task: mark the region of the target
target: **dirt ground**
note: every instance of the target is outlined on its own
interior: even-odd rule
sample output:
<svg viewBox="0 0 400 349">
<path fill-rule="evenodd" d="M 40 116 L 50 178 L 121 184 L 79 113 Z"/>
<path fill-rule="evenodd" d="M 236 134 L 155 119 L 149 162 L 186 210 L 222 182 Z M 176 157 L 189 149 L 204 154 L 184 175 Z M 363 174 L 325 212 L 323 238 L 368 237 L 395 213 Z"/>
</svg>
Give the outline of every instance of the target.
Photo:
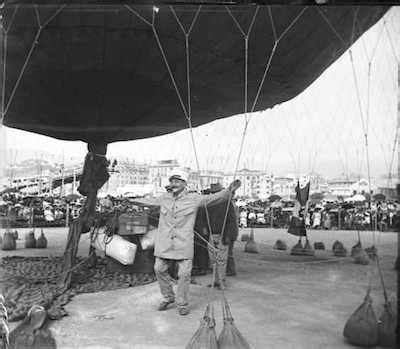
<svg viewBox="0 0 400 349">
<path fill-rule="evenodd" d="M 335 240 L 341 240 L 349 251 L 358 239 L 355 231 L 309 231 L 310 242 L 323 241 L 327 250 L 317 252 L 315 257 L 291 257 L 288 251 L 276 251 L 271 248 L 277 239 L 284 239 L 290 248 L 297 242 L 297 238 L 289 235 L 283 229 L 255 229 L 255 237 L 260 254 L 250 254 L 243 252 L 244 242 L 236 242 L 235 253 L 238 276 L 228 278 L 227 298 L 230 302 L 236 325 L 254 348 L 343 348 L 350 347 L 344 340 L 342 333 L 345 322 L 363 300 L 370 274 L 373 286 L 372 292 L 374 309 L 379 317 L 382 310 L 383 294 L 376 268 L 372 265 L 366 266 L 354 264 L 351 258 L 332 257 L 331 246 Z M 133 288 L 76 296 L 66 308 L 70 315 L 62 320 L 52 323 L 51 328 L 60 348 L 183 348 L 198 327 L 200 319 L 207 303 L 214 301 L 217 322 L 216 331 L 220 333 L 222 322 L 220 299 L 222 294 L 205 287 L 210 281 L 210 275 L 196 278 L 196 284 L 191 286 L 191 313 L 185 318 L 180 317 L 174 308 L 164 312 L 155 311 L 160 298 L 157 283 Z M 383 233 L 361 232 L 361 240 L 365 248 L 374 243 L 380 256 L 385 281 L 390 297 L 395 301 L 397 278 L 393 267 L 397 254 L 397 233 Z M 45 250 L 24 249 L 23 244 L 24 230 L 19 230 L 21 238 L 18 242 L 18 250 L 9 252 L 1 251 L 1 255 L 57 256 L 63 253 L 67 232 L 65 228 L 43 230 L 49 239 L 49 247 Z M 88 236 L 84 235 L 81 240 L 79 255 L 87 255 L 89 243 Z M 241 233 L 249 233 L 245 228 Z"/>
</svg>

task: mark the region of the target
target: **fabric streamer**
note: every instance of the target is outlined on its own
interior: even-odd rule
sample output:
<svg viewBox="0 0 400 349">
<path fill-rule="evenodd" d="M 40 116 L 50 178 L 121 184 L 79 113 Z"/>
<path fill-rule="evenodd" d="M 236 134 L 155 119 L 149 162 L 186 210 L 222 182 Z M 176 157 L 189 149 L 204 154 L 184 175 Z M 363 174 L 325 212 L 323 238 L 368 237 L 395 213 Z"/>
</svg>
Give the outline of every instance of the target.
<svg viewBox="0 0 400 349">
<path fill-rule="evenodd" d="M 300 217 L 292 216 L 289 224 L 288 233 L 297 236 L 307 236 L 306 232 L 306 228 L 304 219 Z"/>
<path fill-rule="evenodd" d="M 83 170 L 82 175 L 78 189 L 79 193 L 84 196 L 88 196 L 91 191 L 100 189 L 109 179 L 109 175 L 107 170 L 108 162 L 105 156 L 107 145 L 97 145 L 89 144 L 88 149 L 89 151 L 85 158 Z"/>
</svg>

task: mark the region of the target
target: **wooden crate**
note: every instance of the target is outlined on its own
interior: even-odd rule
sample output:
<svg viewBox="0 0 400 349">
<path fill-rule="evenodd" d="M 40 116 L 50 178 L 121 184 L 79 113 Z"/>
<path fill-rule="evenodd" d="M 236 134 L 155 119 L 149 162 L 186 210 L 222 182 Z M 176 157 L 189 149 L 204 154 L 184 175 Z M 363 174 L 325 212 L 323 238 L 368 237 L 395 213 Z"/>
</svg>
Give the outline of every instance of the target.
<svg viewBox="0 0 400 349">
<path fill-rule="evenodd" d="M 148 218 L 147 214 L 139 214 L 135 215 L 126 213 L 120 215 L 119 220 L 119 227 L 118 234 L 122 236 L 133 235 L 141 235 L 146 233 L 149 229 L 149 225 Z"/>
</svg>

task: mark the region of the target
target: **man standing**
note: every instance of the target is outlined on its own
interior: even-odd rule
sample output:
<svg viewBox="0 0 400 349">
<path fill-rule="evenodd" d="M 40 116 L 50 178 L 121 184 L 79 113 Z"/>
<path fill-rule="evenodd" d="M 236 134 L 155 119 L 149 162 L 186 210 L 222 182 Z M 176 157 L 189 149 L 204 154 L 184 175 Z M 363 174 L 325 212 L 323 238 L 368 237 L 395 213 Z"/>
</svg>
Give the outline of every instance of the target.
<svg viewBox="0 0 400 349">
<path fill-rule="evenodd" d="M 196 193 L 188 193 L 187 188 L 187 179 L 188 175 L 185 171 L 177 169 L 171 175 L 169 179 L 171 192 L 153 200 L 136 200 L 140 203 L 160 206 L 160 216 L 158 229 L 155 238 L 155 253 L 156 259 L 154 268 L 163 298 L 158 310 L 162 311 L 167 309 L 169 305 L 176 302 L 180 316 L 189 314 L 189 302 L 188 297 L 194 249 L 194 225 L 198 208 L 201 206 L 211 207 L 220 202 L 227 201 L 240 186 L 240 181 L 236 180 L 227 189 L 215 194 L 203 196 Z M 175 262 L 178 266 L 178 281 L 176 298 L 172 288 L 171 279 L 168 272 L 169 266 Z"/>
<path fill-rule="evenodd" d="M 213 245 L 220 251 L 216 270 L 217 274 L 216 282 L 214 286 L 222 288 L 226 288 L 225 281 L 225 275 L 232 276 L 236 275 L 233 253 L 233 249 L 234 243 L 237 239 L 238 235 L 238 219 L 235 204 L 231 198 L 229 204 L 228 201 L 218 204 L 213 211 L 209 212 L 209 221 L 212 232 L 211 241 L 215 244 Z M 223 188 L 219 182 L 215 184 L 211 184 L 210 191 L 212 193 L 222 192 Z M 211 260 L 215 260 L 214 252 L 210 250 Z"/>
</svg>

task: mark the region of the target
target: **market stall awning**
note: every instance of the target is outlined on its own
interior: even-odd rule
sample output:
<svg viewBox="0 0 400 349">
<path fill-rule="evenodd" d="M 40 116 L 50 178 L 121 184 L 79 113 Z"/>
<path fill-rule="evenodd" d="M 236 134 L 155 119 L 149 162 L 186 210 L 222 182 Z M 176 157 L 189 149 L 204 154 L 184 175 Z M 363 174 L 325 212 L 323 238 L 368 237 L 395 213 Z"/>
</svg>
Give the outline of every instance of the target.
<svg viewBox="0 0 400 349">
<path fill-rule="evenodd" d="M 328 202 L 333 202 L 338 201 L 338 196 L 336 195 L 331 194 L 327 194 L 325 195 L 324 195 L 323 199 Z"/>
<path fill-rule="evenodd" d="M 354 41 L 385 14 L 387 7 L 340 7 L 260 6 L 259 10 L 253 5 L 227 7 L 212 5 L 197 6 L 183 3 L 171 7 L 163 5 L 154 10 L 152 6 L 94 5 L 75 5 L 73 1 L 67 6 L 33 6 L 30 1 L 19 1 L 18 8 L 7 2 L 3 10 L 3 25 L 7 30 L 5 76 L 4 125 L 67 140 L 100 141 L 109 142 L 144 138 L 165 134 L 188 127 L 187 117 L 191 116 L 192 126 L 197 125 L 244 112 L 245 66 L 245 38 L 248 31 L 248 95 L 247 110 L 263 110 L 293 98 L 300 93 L 349 48 Z M 185 51 L 185 31 L 188 35 L 189 50 Z M 188 75 L 190 79 L 190 104 L 188 100 Z M 190 63 L 187 75 L 187 52 Z"/>
<path fill-rule="evenodd" d="M 346 199 L 344 200 L 347 202 L 362 202 L 366 201 L 366 197 L 364 195 L 360 194 L 357 194 L 353 196 Z"/>
</svg>

